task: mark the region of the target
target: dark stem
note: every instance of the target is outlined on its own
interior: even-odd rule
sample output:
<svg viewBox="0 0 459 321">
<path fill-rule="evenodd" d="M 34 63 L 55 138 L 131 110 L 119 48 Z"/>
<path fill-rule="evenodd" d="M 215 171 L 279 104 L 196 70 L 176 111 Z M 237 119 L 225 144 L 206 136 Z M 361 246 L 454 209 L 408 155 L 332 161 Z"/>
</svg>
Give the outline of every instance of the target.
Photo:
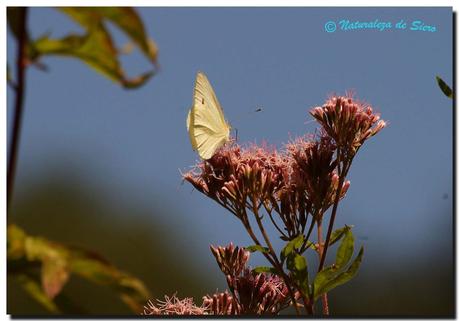
<svg viewBox="0 0 459 321">
<path fill-rule="evenodd" d="M 9 211 L 13 196 L 14 184 L 18 155 L 22 119 L 23 115 L 23 111 L 25 87 L 26 56 L 27 36 L 26 26 L 27 14 L 27 8 L 25 7 L 19 9 L 19 22 L 17 38 L 16 76 L 16 92 L 13 125 L 13 129 L 11 141 L 8 158 L 7 179 L 7 222 L 9 218 Z"/>
<path fill-rule="evenodd" d="M 303 299 L 304 305 L 304 306 L 306 310 L 309 315 L 313 315 L 314 313 L 314 308 L 312 298 L 310 301 L 307 297 L 302 291 L 297 291 L 299 292 L 302 299 Z"/>
<path fill-rule="evenodd" d="M 288 237 L 287 236 L 281 229 L 277 224 L 272 216 L 272 212 L 271 208 L 269 211 L 265 206 L 265 209 L 268 214 L 271 221 L 280 234 L 284 237 Z"/>
<path fill-rule="evenodd" d="M 274 250 L 271 244 L 261 223 L 258 213 L 258 207 L 254 199 L 252 197 L 252 210 L 256 218 L 258 225 L 269 248 L 269 253 L 270 251 L 271 256 L 263 252 L 263 254 L 272 265 L 273 267 L 277 269 L 283 279 L 287 288 L 297 315 L 300 315 L 300 311 L 291 286 L 290 281 L 288 277 L 283 270 L 283 269 L 278 260 Z M 245 215 L 246 220 L 242 222 L 252 239 L 257 245 L 261 245 L 254 233 L 252 229 L 247 215 Z"/>
<path fill-rule="evenodd" d="M 276 264 L 280 264 L 280 263 L 277 258 L 276 254 L 268 236 L 265 230 L 261 221 L 261 219 L 258 212 L 257 201 L 255 198 L 252 198 L 252 205 L 253 203 L 252 209 L 256 219 L 257 224 L 267 245 Z"/>
<path fill-rule="evenodd" d="M 334 223 L 336 215 L 340 197 L 342 184 L 343 184 L 344 179 L 345 178 L 340 176 L 336 195 L 329 224 L 328 228 L 327 235 L 324 247 L 323 254 L 321 257 L 320 264 L 318 270 L 320 272 L 323 268 L 328 247 L 329 247 L 329 243 Z"/>
<path fill-rule="evenodd" d="M 334 202 L 331 216 L 329 224 L 325 243 L 322 257 L 321 258 L 319 267 L 318 271 L 322 270 L 324 265 L 327 252 L 329 245 L 330 239 L 332 232 L 334 223 L 341 194 L 342 186 L 344 182 L 346 176 L 352 163 L 353 156 L 342 162 L 344 163 L 339 173 L 339 180 Z M 338 157 L 338 164 L 341 161 Z M 338 151 L 339 153 L 339 148 Z"/>
<path fill-rule="evenodd" d="M 319 219 L 322 215 L 323 214 L 318 211 L 315 211 L 315 213 L 312 213 L 312 219 L 311 224 L 308 231 L 307 235 L 306 235 L 304 243 L 301 249 L 300 250 L 300 254 L 304 253 L 304 251 L 310 246 L 307 246 L 307 243 L 314 227 L 318 217 Z"/>
<path fill-rule="evenodd" d="M 253 210 L 257 223 L 257 224 L 270 251 L 273 259 L 276 264 L 274 267 L 280 272 L 283 279 L 289 291 L 290 296 L 292 297 L 292 301 L 298 315 L 299 313 L 297 303 L 290 285 L 291 282 L 289 276 L 283 271 L 282 264 L 278 258 L 267 234 L 265 230 L 260 217 L 258 213 L 258 206 L 256 206 L 257 200 L 254 196 L 251 200 L 253 206 Z M 299 292 L 305 304 L 305 309 L 308 314 L 313 314 L 313 311 L 309 301 L 305 299 L 304 295 L 300 289 Z"/>
<path fill-rule="evenodd" d="M 358 147 L 355 152 L 355 153 L 344 161 L 342 167 L 340 167 L 342 153 L 340 153 L 340 149 L 338 148 L 337 154 L 339 179 L 338 186 L 333 206 L 331 218 L 329 223 L 328 228 L 326 239 L 323 249 L 322 253 L 320 253 L 320 262 L 318 272 L 322 271 L 324 265 L 327 252 L 333 228 L 334 223 L 341 194 L 342 186 L 352 163 L 354 155 L 358 151 Z M 330 314 L 329 313 L 328 298 L 326 293 L 322 296 L 323 308 L 323 313 L 326 315 Z M 319 240 L 319 249 L 321 243 Z"/>
<path fill-rule="evenodd" d="M 318 228 L 317 227 L 318 237 L 318 250 L 319 258 L 321 261 L 321 259 L 323 255 L 323 247 L 324 245 L 322 235 L 322 221 L 321 219 L 317 222 Z M 327 293 L 324 293 L 321 298 L 322 300 L 322 311 L 324 315 L 329 315 L 328 298 Z"/>
</svg>

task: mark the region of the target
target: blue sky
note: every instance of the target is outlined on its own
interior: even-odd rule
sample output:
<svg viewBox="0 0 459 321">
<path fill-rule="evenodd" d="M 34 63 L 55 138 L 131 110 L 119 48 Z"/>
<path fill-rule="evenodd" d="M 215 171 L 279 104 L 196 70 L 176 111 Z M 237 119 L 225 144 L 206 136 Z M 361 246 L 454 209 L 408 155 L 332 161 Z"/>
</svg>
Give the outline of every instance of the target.
<svg viewBox="0 0 459 321">
<path fill-rule="evenodd" d="M 153 224 L 157 219 L 167 226 L 176 226 L 204 264 L 213 264 L 207 244 L 225 244 L 230 241 L 243 245 L 250 243 L 240 223 L 222 208 L 181 182 L 180 170 L 186 170 L 199 159 L 190 147 L 185 125 L 186 114 L 191 105 L 194 80 L 197 70 L 204 71 L 212 83 L 229 123 L 238 129 L 239 142 L 267 141 L 280 147 L 292 137 L 314 131 L 315 125 L 308 114 L 309 108 L 322 104 L 330 93 L 341 93 L 353 88 L 358 97 L 372 104 L 389 126 L 365 144 L 357 156 L 350 173 L 351 186 L 346 199 L 341 203 L 336 225 L 353 224 L 359 244 L 364 244 L 367 250 L 363 269 L 382 262 L 400 262 L 411 265 L 419 258 L 440 248 L 449 251 L 452 244 L 452 115 L 452 101 L 444 96 L 436 85 L 435 76 L 440 74 L 447 83 L 452 84 L 452 8 L 260 8 L 141 8 L 140 12 L 149 33 L 159 46 L 160 73 L 139 90 L 125 91 L 78 61 L 60 58 L 48 58 L 43 61 L 50 66 L 49 74 L 32 69 L 28 73 L 27 97 L 18 173 L 17 194 L 25 193 L 32 182 L 36 181 L 53 166 L 61 165 L 80 174 L 85 184 L 105 187 L 108 201 L 114 207 L 125 199 L 156 205 L 164 200 L 175 204 L 176 210 L 165 217 L 142 217 L 126 213 L 143 224 Z M 436 27 L 436 32 L 401 30 L 366 30 L 325 32 L 324 23 L 341 19 L 392 22 L 421 20 Z M 35 37 L 50 30 L 55 37 L 79 27 L 52 9 L 31 9 L 30 29 Z M 132 76 L 150 67 L 140 53 L 123 59 L 125 68 Z M 13 60 L 14 45 L 8 41 L 8 61 Z M 127 40 L 121 33 L 115 32 L 120 46 Z M 8 90 L 8 107 L 11 112 L 12 92 Z M 248 114 L 261 105 L 263 113 Z"/>
</svg>

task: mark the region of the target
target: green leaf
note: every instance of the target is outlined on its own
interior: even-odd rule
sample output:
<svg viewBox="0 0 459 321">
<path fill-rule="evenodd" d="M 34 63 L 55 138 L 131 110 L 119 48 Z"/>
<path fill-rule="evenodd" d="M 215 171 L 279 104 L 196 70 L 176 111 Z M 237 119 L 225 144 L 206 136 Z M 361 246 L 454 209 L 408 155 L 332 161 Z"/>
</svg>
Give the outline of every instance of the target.
<svg viewBox="0 0 459 321">
<path fill-rule="evenodd" d="M 316 276 L 315 277 L 313 284 L 314 292 L 314 297 L 320 296 L 322 293 L 318 294 L 320 295 L 316 295 L 316 294 L 328 281 L 333 279 L 339 272 L 339 269 L 338 269 L 333 265 L 323 269 L 322 271 L 318 272 Z"/>
<path fill-rule="evenodd" d="M 151 294 L 145 286 L 142 281 L 126 274 L 124 274 L 119 277 L 118 286 L 118 290 L 120 293 L 120 298 L 126 305 L 130 307 L 132 311 L 139 313 L 143 311 L 146 300 L 151 299 Z"/>
<path fill-rule="evenodd" d="M 26 235 L 24 231 L 15 225 L 11 224 L 7 226 L 7 256 L 8 260 L 13 259 L 19 259 L 25 255 L 25 245 Z"/>
<path fill-rule="evenodd" d="M 28 236 L 25 241 L 26 256 L 29 261 L 40 260 L 42 264 L 41 272 L 43 289 L 46 295 L 51 299 L 58 295 L 69 278 L 67 255 L 66 251 L 44 239 L 36 237 L 32 237 Z"/>
<path fill-rule="evenodd" d="M 437 83 L 440 88 L 445 95 L 450 98 L 453 99 L 453 93 L 451 88 L 438 76 L 436 76 Z"/>
<path fill-rule="evenodd" d="M 309 298 L 310 295 L 309 290 L 309 283 L 308 268 L 306 258 L 299 254 L 295 253 L 295 255 L 290 255 L 287 259 L 287 265 L 288 269 L 292 272 L 292 276 L 302 292 L 306 294 Z"/>
<path fill-rule="evenodd" d="M 82 251 L 72 251 L 72 257 L 70 263 L 70 268 L 72 272 L 86 279 L 98 284 L 105 285 L 116 285 L 117 270 L 109 264 L 100 260 L 96 258 L 91 257 L 86 253 Z"/>
<path fill-rule="evenodd" d="M 115 290 L 120 293 L 120 298 L 135 311 L 139 313 L 143 310 L 143 306 L 146 301 L 151 298 L 151 294 L 142 282 L 126 273 L 119 270 L 110 264 L 96 253 L 75 248 L 71 249 L 70 268 L 72 272 L 95 283 L 112 287 Z"/>
<path fill-rule="evenodd" d="M 311 248 L 316 251 L 318 250 L 318 248 L 315 243 L 311 242 L 312 241 L 307 241 L 306 244 L 306 249 L 309 248 Z"/>
<path fill-rule="evenodd" d="M 269 249 L 267 247 L 263 247 L 260 245 L 253 245 L 245 247 L 244 248 L 244 249 L 251 252 L 252 253 L 257 251 L 263 253 L 269 253 Z"/>
<path fill-rule="evenodd" d="M 352 226 L 345 225 L 344 227 L 337 229 L 336 230 L 332 232 L 332 234 L 330 238 L 330 246 L 337 242 L 338 241 L 344 236 L 346 231 L 352 229 L 353 226 L 351 225 Z"/>
<path fill-rule="evenodd" d="M 59 7 L 58 9 L 69 16 L 84 27 L 89 29 L 94 25 L 95 21 L 100 21 L 106 19 L 113 23 L 128 36 L 139 48 L 142 52 L 151 62 L 156 63 L 158 50 L 156 45 L 153 40 L 148 38 L 142 20 L 133 8 L 125 7 Z"/>
<path fill-rule="evenodd" d="M 67 261 L 61 257 L 48 257 L 43 260 L 42 271 L 42 283 L 44 291 L 49 298 L 52 299 L 60 292 L 68 280 L 70 275 Z"/>
<path fill-rule="evenodd" d="M 339 269 L 343 267 L 348 263 L 352 256 L 354 249 L 354 237 L 350 229 L 349 229 L 344 232 L 344 238 L 343 238 L 339 247 L 337 251 L 335 264 L 338 269 Z"/>
<path fill-rule="evenodd" d="M 303 237 L 302 233 L 286 244 L 286 246 L 282 249 L 281 254 L 281 260 L 284 261 L 284 259 L 288 257 L 292 252 L 293 254 L 294 249 L 300 249 L 304 242 L 304 236 Z"/>
<path fill-rule="evenodd" d="M 74 247 L 64 246 L 58 243 L 50 241 L 44 238 L 28 236 L 23 230 L 14 225 L 10 224 L 7 231 L 8 255 L 8 274 L 22 279 L 27 291 L 38 301 L 50 307 L 49 302 L 55 305 L 50 299 L 54 297 L 60 292 L 72 273 L 95 283 L 110 287 L 119 294 L 120 298 L 136 313 L 140 313 L 146 301 L 151 298 L 151 294 L 141 281 L 118 269 L 94 252 Z M 28 274 L 35 273 L 37 269 L 41 269 L 41 288 L 26 278 Z"/>
<path fill-rule="evenodd" d="M 353 262 L 346 271 L 338 274 L 334 273 L 330 273 L 330 270 L 324 269 L 323 271 L 319 272 L 314 281 L 314 301 L 318 298 L 323 294 L 328 292 L 336 287 L 345 283 L 351 280 L 357 273 L 361 263 L 364 251 L 362 246 L 357 256 Z"/>
<path fill-rule="evenodd" d="M 294 266 L 296 271 L 304 271 L 306 268 L 307 270 L 307 263 L 305 257 L 304 257 L 300 255 L 296 255 L 294 259 Z"/>
<path fill-rule="evenodd" d="M 17 279 L 26 292 L 36 301 L 40 304 L 50 312 L 56 314 L 60 313 L 60 311 L 56 304 L 44 293 L 39 283 L 29 276 L 21 273 L 17 277 Z"/>
<path fill-rule="evenodd" d="M 136 88 L 142 85 L 154 74 L 154 70 L 145 72 L 135 77 L 128 77 L 124 71 L 119 60 L 120 52 L 116 49 L 111 35 L 108 31 L 106 23 L 111 22 L 127 35 L 149 61 L 157 67 L 157 47 L 153 40 L 149 39 L 141 19 L 133 8 L 123 7 L 64 7 L 58 9 L 80 24 L 86 31 L 82 34 L 73 33 L 59 39 L 52 39 L 46 35 L 34 41 L 27 36 L 27 52 L 28 62 L 37 64 L 40 57 L 47 55 L 55 55 L 76 58 L 87 64 L 105 76 L 127 88 Z M 9 7 L 7 11 L 8 23 L 13 34 L 17 37 L 18 27 L 21 23 L 21 8 Z"/>
<path fill-rule="evenodd" d="M 261 266 L 254 268 L 252 271 L 256 273 L 268 273 L 277 274 L 277 270 L 273 267 L 264 266 Z"/>
<path fill-rule="evenodd" d="M 35 41 L 34 46 L 40 55 L 59 55 L 77 58 L 81 60 L 110 79 L 121 84 L 126 88 L 135 88 L 141 85 L 153 75 L 153 72 L 148 72 L 134 78 L 126 78 L 117 58 L 117 53 L 115 49 L 110 36 L 102 24 L 97 24 L 86 35 L 70 35 L 61 39 L 51 39 L 45 36 Z"/>
</svg>

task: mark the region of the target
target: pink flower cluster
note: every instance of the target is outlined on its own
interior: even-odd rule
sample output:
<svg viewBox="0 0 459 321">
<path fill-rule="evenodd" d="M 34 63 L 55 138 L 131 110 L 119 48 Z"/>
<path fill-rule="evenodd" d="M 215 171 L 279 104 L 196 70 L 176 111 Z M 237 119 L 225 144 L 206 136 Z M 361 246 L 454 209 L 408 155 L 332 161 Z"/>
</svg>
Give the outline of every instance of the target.
<svg viewBox="0 0 459 321">
<path fill-rule="evenodd" d="M 276 314 L 281 310 L 289 305 L 290 301 L 288 295 L 288 291 L 282 279 L 275 275 L 271 275 L 266 273 L 257 273 L 251 270 L 247 266 L 247 262 L 250 256 L 250 252 L 235 246 L 231 243 L 225 247 L 211 247 L 211 250 L 215 257 L 220 268 L 225 275 L 231 292 L 227 291 L 204 296 L 202 306 L 195 305 L 192 298 L 178 299 L 175 295 L 171 297 L 166 296 L 164 301 L 157 300 L 156 305 L 151 301 L 145 306 L 143 315 L 202 315 L 206 314 L 217 315 L 249 315 Z"/>
<path fill-rule="evenodd" d="M 212 158 L 206 161 L 199 163 L 195 169 L 185 174 L 184 179 L 188 181 L 198 190 L 216 201 L 242 220 L 245 220 L 244 209 L 250 204 L 259 203 L 260 201 L 267 200 L 281 188 L 288 174 L 288 168 L 286 162 L 275 150 L 271 150 L 265 146 L 257 146 L 253 145 L 245 149 L 236 144 L 232 144 L 219 149 Z"/>
<path fill-rule="evenodd" d="M 206 308 L 202 307 L 199 307 L 195 305 L 192 298 L 187 298 L 180 300 L 174 294 L 171 298 L 166 295 L 164 301 L 160 300 L 156 300 L 156 305 L 150 300 L 144 308 L 142 315 L 202 315 L 206 313 Z"/>
<path fill-rule="evenodd" d="M 179 299 L 174 296 L 163 301 L 149 302 L 143 314 L 222 315 L 273 315 L 292 304 L 299 315 L 298 300 L 302 300 L 308 314 L 314 314 L 313 301 L 308 298 L 308 293 L 290 271 L 284 272 L 285 257 L 279 259 L 262 223 L 267 216 L 284 241 L 303 239 L 303 244 L 294 250 L 299 258 L 312 243 L 309 238 L 316 223 L 318 232 L 318 254 L 323 268 L 338 203 L 346 194 L 350 185 L 346 177 L 355 155 L 364 142 L 387 125 L 370 106 L 356 100 L 351 95 L 330 97 L 324 105 L 312 108 L 310 113 L 321 126 L 318 134 L 294 139 L 279 151 L 266 145 L 252 145 L 242 147 L 233 141 L 218 149 L 210 159 L 201 161 L 190 171 L 182 176 L 199 191 L 225 208 L 241 221 L 257 248 L 272 265 L 272 273 L 258 273 L 246 266 L 251 253 L 230 243 L 227 247 L 211 247 L 212 252 L 227 281 L 229 290 L 204 296 L 201 306 L 195 305 L 192 298 Z M 331 206 L 333 207 L 325 244 L 321 239 L 322 218 Z M 252 229 L 253 217 L 265 242 L 260 241 Z"/>
<path fill-rule="evenodd" d="M 264 273 L 257 273 L 251 270 L 247 267 L 247 263 L 250 256 L 250 252 L 236 246 L 231 243 L 225 247 L 211 247 L 211 250 L 214 255 L 219 266 L 225 276 L 232 295 L 228 294 L 224 295 L 219 294 L 212 296 L 212 305 L 208 306 L 213 310 L 217 307 L 222 306 L 222 301 L 227 302 L 231 300 L 231 309 L 232 314 L 275 314 L 289 304 L 288 292 L 287 288 L 282 279 L 275 275 Z M 207 301 L 210 303 L 210 296 Z"/>
<path fill-rule="evenodd" d="M 189 182 L 199 191 L 211 198 L 230 211 L 244 223 L 248 223 L 247 210 L 252 211 L 264 208 L 281 234 L 281 239 L 290 240 L 304 232 L 308 214 L 318 220 L 334 202 L 340 179 L 338 172 L 339 166 L 349 165 L 355 153 L 365 140 L 379 132 L 387 124 L 368 106 L 355 100 L 350 96 L 333 96 L 323 106 L 313 108 L 310 113 L 323 128 L 316 136 L 298 138 L 287 144 L 285 149 L 281 151 L 265 146 L 250 145 L 246 149 L 235 143 L 229 144 L 219 149 L 211 159 L 198 163 L 195 168 L 184 175 L 184 179 Z M 350 185 L 350 181 L 343 181 L 340 190 L 340 198 L 344 197 Z M 281 228 L 277 223 L 278 219 L 283 223 Z M 336 155 L 337 150 L 341 151 L 341 155 Z M 274 212 L 278 216 L 273 218 Z M 347 173 L 347 168 L 342 172 Z"/>
<path fill-rule="evenodd" d="M 347 148 L 350 153 L 355 153 L 360 146 L 369 138 L 377 133 L 386 126 L 386 122 L 380 119 L 379 114 L 374 114 L 371 106 L 362 102 L 354 100 L 352 93 L 345 96 L 332 96 L 326 101 L 324 105 L 313 108 L 310 113 L 319 123 L 329 136 L 335 141 L 338 146 Z"/>
</svg>

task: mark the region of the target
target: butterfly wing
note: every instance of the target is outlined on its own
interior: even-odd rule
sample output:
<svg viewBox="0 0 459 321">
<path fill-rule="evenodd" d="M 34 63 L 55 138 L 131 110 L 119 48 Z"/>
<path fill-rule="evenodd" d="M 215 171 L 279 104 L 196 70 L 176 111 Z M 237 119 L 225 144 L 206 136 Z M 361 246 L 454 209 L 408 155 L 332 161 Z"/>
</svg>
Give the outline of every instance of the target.
<svg viewBox="0 0 459 321">
<path fill-rule="evenodd" d="M 217 149 L 228 141 L 229 141 L 230 127 L 226 122 L 222 110 L 210 83 L 204 73 L 198 72 L 195 85 L 193 106 L 188 114 L 187 121 L 187 127 L 193 149 L 196 150 L 201 158 L 206 159 L 211 158 Z"/>
</svg>

